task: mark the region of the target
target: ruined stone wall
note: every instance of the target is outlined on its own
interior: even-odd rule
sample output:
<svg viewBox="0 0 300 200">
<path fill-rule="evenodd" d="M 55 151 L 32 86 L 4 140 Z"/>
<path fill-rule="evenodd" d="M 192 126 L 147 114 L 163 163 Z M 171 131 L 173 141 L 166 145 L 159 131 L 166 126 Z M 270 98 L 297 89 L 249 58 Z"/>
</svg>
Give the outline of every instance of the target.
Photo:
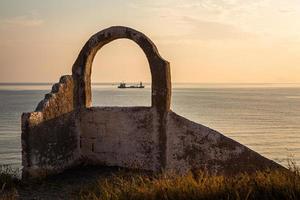
<svg viewBox="0 0 300 200">
<path fill-rule="evenodd" d="M 72 76 L 63 76 L 58 83 L 54 84 L 50 93 L 45 95 L 45 97 L 38 105 L 35 111 L 30 113 L 23 113 L 22 118 L 22 154 L 23 176 L 38 176 L 43 173 L 47 173 L 54 170 L 57 172 L 73 164 L 79 157 L 79 150 L 78 146 L 79 142 L 79 131 L 77 130 L 77 126 L 75 118 L 76 113 L 73 110 L 73 88 L 74 88 Z"/>
<path fill-rule="evenodd" d="M 116 26 L 108 28 L 97 33 L 90 38 L 82 49 L 72 68 L 72 76 L 63 76 L 58 83 L 53 86 L 51 93 L 45 95 L 45 99 L 40 102 L 34 112 L 22 114 L 22 161 L 24 177 L 37 177 L 53 173 L 57 173 L 82 162 L 92 162 L 89 164 L 97 164 L 151 170 L 155 171 L 162 170 L 170 170 L 185 173 L 191 170 L 206 170 L 211 173 L 226 174 L 236 174 L 240 172 L 248 172 L 270 168 L 282 168 L 281 166 L 242 145 L 207 127 L 190 121 L 176 114 L 170 110 L 171 96 L 171 87 L 170 64 L 160 56 L 156 47 L 150 39 L 140 32 L 127 27 Z M 152 78 L 152 99 L 151 107 L 107 107 L 89 108 L 91 104 L 91 82 L 92 62 L 98 50 L 108 43 L 119 38 L 125 38 L 133 40 L 142 48 L 149 62 Z"/>
<path fill-rule="evenodd" d="M 180 173 L 184 173 L 191 170 L 203 170 L 213 174 L 226 174 L 230 175 L 247 172 L 254 172 L 258 170 L 275 169 L 282 169 L 282 167 L 276 163 L 262 156 L 243 145 L 235 141 L 212 129 L 184 118 L 171 111 L 168 113 L 167 124 L 167 165 L 166 169 L 179 172 Z"/>
<path fill-rule="evenodd" d="M 160 166 L 158 159 L 158 127 L 158 119 L 155 115 L 155 110 L 149 107 L 94 107 L 86 109 L 82 109 L 80 113 L 80 146 L 82 157 L 86 159 L 93 164 L 99 164 L 109 166 L 118 166 L 157 171 Z"/>
<path fill-rule="evenodd" d="M 103 30 L 93 35 L 86 43 L 80 52 L 72 68 L 72 76 L 63 76 L 59 82 L 53 86 L 51 93 L 45 95 L 44 99 L 38 105 L 35 112 L 22 114 L 22 152 L 23 174 L 31 176 L 39 171 L 47 171 L 58 172 L 84 159 L 120 166 L 129 167 L 137 166 L 144 169 L 156 170 L 164 168 L 166 164 L 166 134 L 165 130 L 166 114 L 170 107 L 171 89 L 170 67 L 168 62 L 162 58 L 153 42 L 142 33 L 128 27 L 114 26 Z M 100 109 L 88 109 L 91 105 L 91 71 L 93 60 L 98 50 L 111 41 L 122 38 L 126 38 L 133 41 L 142 48 L 148 60 L 152 78 L 152 94 L 151 108 L 127 108 L 106 110 Z M 92 128 L 101 128 L 104 123 L 105 127 L 102 137 L 100 132 Z M 121 142 L 119 146 L 114 146 L 117 141 Z M 95 138 L 94 133 L 100 135 Z M 152 123 L 143 123 L 148 120 Z"/>
<path fill-rule="evenodd" d="M 23 151 L 26 151 L 25 157 L 23 154 L 23 166 L 26 167 L 23 171 L 23 176 L 30 176 L 34 177 L 47 175 L 53 173 L 57 173 L 75 164 L 74 162 L 79 159 L 79 150 L 78 146 L 79 142 L 79 133 L 75 118 L 75 112 L 70 112 L 43 122 L 31 127 L 27 127 L 26 134 L 22 139 L 23 147 Z"/>
<path fill-rule="evenodd" d="M 44 99 L 39 103 L 35 111 L 36 112 L 41 112 L 43 116 L 43 120 L 48 120 L 69 112 L 73 111 L 74 105 L 73 101 L 74 93 L 74 85 L 72 76 L 68 75 L 61 77 L 58 83 L 54 84 L 50 93 L 46 94 Z"/>
</svg>

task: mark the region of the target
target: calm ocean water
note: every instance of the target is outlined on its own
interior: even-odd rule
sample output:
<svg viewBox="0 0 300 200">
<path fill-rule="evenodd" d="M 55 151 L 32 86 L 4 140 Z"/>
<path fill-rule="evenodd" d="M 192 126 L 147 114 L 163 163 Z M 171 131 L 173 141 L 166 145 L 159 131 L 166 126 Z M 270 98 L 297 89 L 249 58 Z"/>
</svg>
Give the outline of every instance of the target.
<svg viewBox="0 0 300 200">
<path fill-rule="evenodd" d="M 227 84 L 223 85 L 215 84 L 174 84 L 172 92 L 172 110 L 181 115 L 189 119 L 202 124 L 219 131 L 269 158 L 274 160 L 279 163 L 286 165 L 287 158 L 291 158 L 300 164 L 300 85 L 294 84 L 248 84 Z M 44 84 L 42 85 L 37 84 L 25 85 L 24 84 L 6 85 L 0 84 L 0 164 L 10 164 L 16 167 L 21 167 L 21 147 L 20 142 L 21 128 L 20 121 L 21 113 L 33 111 L 44 95 L 49 92 L 51 85 Z M 148 106 L 151 104 L 150 95 L 150 87 L 148 86 L 144 89 L 117 89 L 116 85 L 108 84 L 98 84 L 93 86 L 93 106 Z"/>
</svg>

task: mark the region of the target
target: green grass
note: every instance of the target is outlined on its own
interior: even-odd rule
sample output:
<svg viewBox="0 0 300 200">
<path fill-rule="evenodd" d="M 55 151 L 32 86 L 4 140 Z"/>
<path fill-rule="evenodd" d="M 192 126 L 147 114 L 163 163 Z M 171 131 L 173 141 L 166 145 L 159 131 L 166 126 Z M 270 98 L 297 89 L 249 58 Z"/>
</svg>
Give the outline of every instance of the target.
<svg viewBox="0 0 300 200">
<path fill-rule="evenodd" d="M 237 199 L 283 199 L 300 199 L 300 183 L 299 170 L 294 168 L 289 171 L 284 172 L 280 171 L 271 171 L 257 172 L 253 174 L 242 174 L 235 176 L 223 177 L 225 176 L 210 176 L 202 171 L 195 174 L 190 173 L 184 176 L 180 176 L 172 174 L 166 175 L 130 175 L 121 172 L 116 174 L 112 177 L 99 180 L 95 183 L 82 189 L 77 196 L 80 199 L 105 200 L 157 200 L 161 199 L 168 200 L 194 200 L 198 199 L 217 200 L 222 199 L 226 200 Z"/>
</svg>

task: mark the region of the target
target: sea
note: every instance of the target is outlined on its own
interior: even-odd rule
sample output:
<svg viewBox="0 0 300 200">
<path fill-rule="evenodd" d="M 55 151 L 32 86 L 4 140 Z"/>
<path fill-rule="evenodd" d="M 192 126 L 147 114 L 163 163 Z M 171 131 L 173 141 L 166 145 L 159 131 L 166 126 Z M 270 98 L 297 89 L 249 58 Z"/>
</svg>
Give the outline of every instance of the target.
<svg viewBox="0 0 300 200">
<path fill-rule="evenodd" d="M 275 161 L 282 165 L 287 166 L 289 161 L 293 161 L 300 167 L 300 84 L 200 84 L 174 83 L 172 86 L 172 98 L 171 109 L 178 114 L 183 116 L 190 120 L 197 122 L 216 130 L 227 136 L 252 149 L 266 157 Z M 52 84 L 46 83 L 2 83 L 0 86 L 0 165 L 10 165 L 15 168 L 21 169 L 21 114 L 24 112 L 30 112 L 34 111 L 37 105 L 43 98 L 45 94 L 50 92 Z M 93 106 L 151 106 L 151 85 L 147 84 L 144 89 L 117 89 L 117 83 L 96 83 L 92 85 Z"/>
</svg>

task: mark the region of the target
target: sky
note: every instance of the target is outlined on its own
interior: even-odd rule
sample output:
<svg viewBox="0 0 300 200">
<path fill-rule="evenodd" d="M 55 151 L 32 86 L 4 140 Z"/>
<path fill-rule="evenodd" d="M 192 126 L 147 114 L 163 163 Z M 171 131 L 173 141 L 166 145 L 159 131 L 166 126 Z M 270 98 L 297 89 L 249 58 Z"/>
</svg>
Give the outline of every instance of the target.
<svg viewBox="0 0 300 200">
<path fill-rule="evenodd" d="M 71 74 L 71 68 L 81 48 L 91 35 L 105 28 L 115 25 L 129 26 L 146 34 L 156 45 L 162 57 L 169 61 L 171 65 L 172 82 L 220 83 L 300 83 L 300 0 L 108 0 L 53 0 L 49 1 L 31 0 L 0 0 L 0 82 L 58 82 L 60 75 Z M 120 39 L 112 42 L 100 49 L 96 56 L 93 65 L 92 82 L 116 82 L 121 81 L 136 82 L 140 81 L 149 82 L 151 78 L 149 67 L 145 56 L 140 48 L 133 42 L 125 39 Z"/>
</svg>

